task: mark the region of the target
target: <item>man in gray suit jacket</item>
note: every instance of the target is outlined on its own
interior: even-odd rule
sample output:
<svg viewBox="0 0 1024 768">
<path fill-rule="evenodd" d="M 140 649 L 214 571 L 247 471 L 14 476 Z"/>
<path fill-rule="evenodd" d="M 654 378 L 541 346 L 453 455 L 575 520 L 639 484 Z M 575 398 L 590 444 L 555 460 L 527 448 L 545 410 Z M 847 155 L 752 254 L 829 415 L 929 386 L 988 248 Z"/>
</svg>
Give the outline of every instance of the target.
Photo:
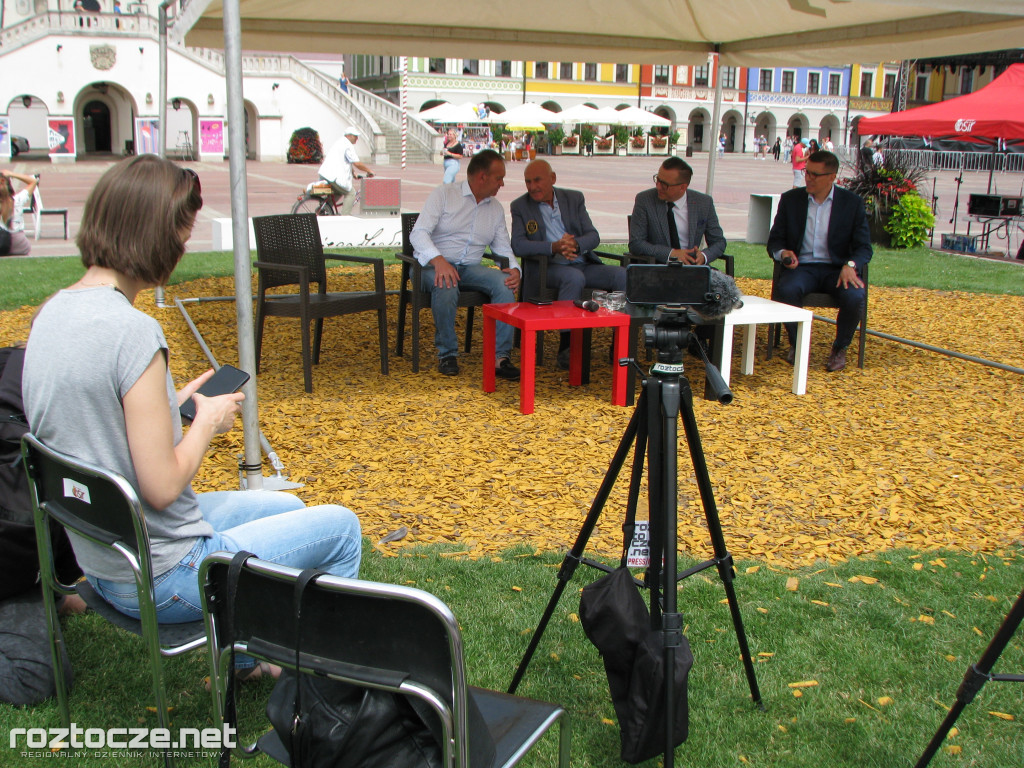
<svg viewBox="0 0 1024 768">
<path fill-rule="evenodd" d="M 512 224 L 511 241 L 513 251 L 517 257 L 523 258 L 524 273 L 523 291 L 527 298 L 536 297 L 540 291 L 538 270 L 527 257 L 536 256 L 547 258 L 547 287 L 554 289 L 558 300 L 574 300 L 582 298 L 584 288 L 625 291 L 626 277 L 624 267 L 604 264 L 592 251 L 600 244 L 600 237 L 587 212 L 583 194 L 574 190 L 555 187 L 556 174 L 545 160 L 535 160 L 525 168 L 526 193 L 511 203 Z M 558 365 L 568 364 L 569 333 L 562 333 Z"/>
<path fill-rule="evenodd" d="M 709 264 L 725 253 L 726 240 L 718 220 L 711 196 L 687 189 L 692 177 L 692 168 L 678 157 L 668 157 L 654 177 L 655 187 L 640 193 L 636 196 L 629 229 L 629 251 L 635 255 L 652 257 L 665 264 L 671 256 L 685 264 Z M 706 247 L 700 249 L 702 239 Z"/>
</svg>

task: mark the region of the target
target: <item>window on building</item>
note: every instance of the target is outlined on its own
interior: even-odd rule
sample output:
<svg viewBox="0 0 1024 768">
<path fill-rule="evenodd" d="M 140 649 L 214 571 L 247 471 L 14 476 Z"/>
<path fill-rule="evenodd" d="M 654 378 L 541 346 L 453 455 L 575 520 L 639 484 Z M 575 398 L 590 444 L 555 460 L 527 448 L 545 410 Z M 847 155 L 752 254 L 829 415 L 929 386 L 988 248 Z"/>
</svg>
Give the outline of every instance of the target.
<svg viewBox="0 0 1024 768">
<path fill-rule="evenodd" d="M 572 62 L 562 62 L 560 65 L 560 79 L 565 80 L 572 80 L 574 77 L 574 67 Z"/>
<path fill-rule="evenodd" d="M 706 65 L 694 67 L 694 86 L 709 86 L 709 73 L 710 67 Z"/>
<path fill-rule="evenodd" d="M 974 70 L 965 66 L 961 68 L 961 75 L 960 94 L 965 95 L 971 93 L 973 90 Z"/>
<path fill-rule="evenodd" d="M 841 95 L 842 85 L 842 78 L 841 74 L 829 74 L 829 80 L 828 91 L 829 95 Z"/>
<path fill-rule="evenodd" d="M 795 72 L 792 70 L 783 70 L 782 74 L 781 91 L 785 93 L 794 93 L 795 89 Z"/>
<path fill-rule="evenodd" d="M 509 60 L 500 60 L 496 62 L 496 76 L 503 77 L 512 77 L 512 62 Z"/>
<path fill-rule="evenodd" d="M 892 73 L 888 73 L 884 75 L 883 88 L 883 97 L 887 99 L 891 99 L 896 91 L 897 75 Z"/>
<path fill-rule="evenodd" d="M 615 82 L 629 82 L 629 64 L 616 64 L 615 75 Z"/>
<path fill-rule="evenodd" d="M 431 58 L 429 61 L 429 73 L 446 73 L 446 60 L 443 58 Z"/>
<path fill-rule="evenodd" d="M 536 62 L 535 64 L 534 77 L 540 79 L 545 79 L 549 77 L 549 62 Z"/>
<path fill-rule="evenodd" d="M 820 73 L 814 72 L 809 72 L 807 78 L 807 93 L 810 94 L 816 95 L 820 94 Z"/>
<path fill-rule="evenodd" d="M 762 68 L 759 75 L 759 90 L 764 91 L 773 91 L 773 70 Z"/>
<path fill-rule="evenodd" d="M 723 88 L 736 88 L 737 76 L 738 67 L 726 66 L 722 66 L 719 70 Z"/>
<path fill-rule="evenodd" d="M 669 65 L 654 65 L 653 80 L 654 84 L 668 84 L 669 80 Z"/>
<path fill-rule="evenodd" d="M 463 61 L 462 74 L 477 75 L 479 74 L 479 60 L 475 59 L 464 59 Z"/>
<path fill-rule="evenodd" d="M 860 95 L 863 97 L 871 97 L 873 94 L 873 73 L 865 72 L 861 74 L 860 91 Z"/>
<path fill-rule="evenodd" d="M 916 79 L 915 92 L 915 99 L 919 101 L 924 101 L 927 99 L 928 91 L 928 76 L 919 74 Z"/>
<path fill-rule="evenodd" d="M 597 63 L 585 63 L 584 68 L 584 79 L 588 81 L 596 81 L 598 78 L 598 68 Z"/>
</svg>

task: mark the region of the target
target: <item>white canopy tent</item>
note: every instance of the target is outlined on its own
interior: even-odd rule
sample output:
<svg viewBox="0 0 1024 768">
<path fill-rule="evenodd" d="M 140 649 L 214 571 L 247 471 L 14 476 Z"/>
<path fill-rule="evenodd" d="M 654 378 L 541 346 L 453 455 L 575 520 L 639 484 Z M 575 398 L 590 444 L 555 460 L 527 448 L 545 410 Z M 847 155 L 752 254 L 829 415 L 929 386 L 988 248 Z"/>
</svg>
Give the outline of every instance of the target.
<svg viewBox="0 0 1024 768">
<path fill-rule="evenodd" d="M 242 90 L 242 50 L 366 53 L 393 56 L 437 56 L 493 59 L 595 61 L 705 65 L 717 53 L 720 64 L 732 66 L 798 66 L 892 60 L 1019 47 L 1024 37 L 1024 3 L 1019 0 L 975 0 L 965 12 L 962 0 L 664 0 L 636 0 L 626 5 L 608 0 L 566 0 L 553 7 L 549 0 L 518 0 L 515 15 L 499 4 L 481 4 L 457 26 L 439 21 L 434 5 L 351 1 L 344 3 L 315 0 L 211 0 L 191 0 L 188 15 L 200 14 L 184 38 L 188 45 L 225 49 L 232 213 L 240 368 L 255 371 L 245 156 L 245 114 Z M 248 487 L 262 488 L 255 379 L 244 387 L 243 419 Z M 716 95 L 713 123 L 720 122 L 720 91 Z M 715 153 L 710 153 L 709 179 L 713 176 Z M 548 19 L 550 23 L 538 27 L 536 19 Z"/>
</svg>

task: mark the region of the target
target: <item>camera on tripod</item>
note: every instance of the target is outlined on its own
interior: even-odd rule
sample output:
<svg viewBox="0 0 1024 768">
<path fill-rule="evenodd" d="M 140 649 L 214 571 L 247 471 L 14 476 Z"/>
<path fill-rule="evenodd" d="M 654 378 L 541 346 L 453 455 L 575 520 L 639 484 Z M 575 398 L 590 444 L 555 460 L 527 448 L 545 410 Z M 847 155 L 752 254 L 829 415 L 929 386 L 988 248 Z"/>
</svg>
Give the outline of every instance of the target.
<svg viewBox="0 0 1024 768">
<path fill-rule="evenodd" d="M 685 265 L 674 259 L 665 264 L 632 264 L 627 267 L 626 297 L 631 304 L 643 304 L 691 306 L 700 306 L 713 300 L 711 285 L 711 268 L 707 266 Z"/>
</svg>

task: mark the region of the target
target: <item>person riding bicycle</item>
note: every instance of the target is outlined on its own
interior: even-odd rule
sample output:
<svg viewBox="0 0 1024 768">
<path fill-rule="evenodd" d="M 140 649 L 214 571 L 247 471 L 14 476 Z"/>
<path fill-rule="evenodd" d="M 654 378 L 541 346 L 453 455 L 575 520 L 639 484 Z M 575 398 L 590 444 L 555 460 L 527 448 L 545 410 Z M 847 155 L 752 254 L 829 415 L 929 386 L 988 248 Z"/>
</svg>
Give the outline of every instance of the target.
<svg viewBox="0 0 1024 768">
<path fill-rule="evenodd" d="M 360 162 L 354 147 L 361 135 L 357 128 L 350 126 L 345 129 L 344 135 L 331 147 L 318 171 L 319 178 L 329 183 L 335 195 L 335 204 L 340 203 L 339 214 L 350 215 L 356 197 L 352 192 L 354 178 L 353 168 L 363 172 L 370 179 L 374 175 L 368 166 Z"/>
</svg>

